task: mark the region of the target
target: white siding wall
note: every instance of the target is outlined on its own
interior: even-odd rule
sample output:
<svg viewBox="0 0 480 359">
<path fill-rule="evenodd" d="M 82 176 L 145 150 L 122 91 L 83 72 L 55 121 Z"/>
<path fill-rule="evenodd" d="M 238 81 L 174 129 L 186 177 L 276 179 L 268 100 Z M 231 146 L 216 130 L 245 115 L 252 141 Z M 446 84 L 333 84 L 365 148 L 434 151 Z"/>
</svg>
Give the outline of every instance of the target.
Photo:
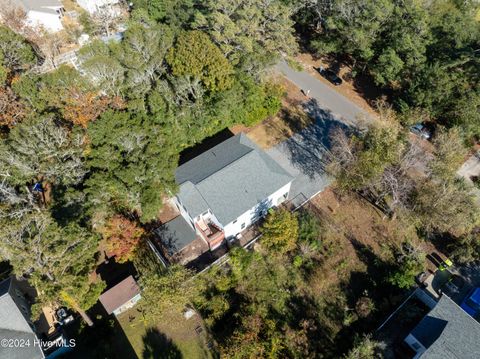
<svg viewBox="0 0 480 359">
<path fill-rule="evenodd" d="M 191 226 L 194 231 L 196 231 L 196 230 L 193 224 L 193 218 L 191 218 L 187 211 L 183 208 L 182 204 L 181 204 L 176 196 L 171 199 L 171 200 L 173 204 L 179 208 L 181 214 L 189 225 Z"/>
<path fill-rule="evenodd" d="M 30 25 L 35 27 L 38 26 L 43 26 L 47 31 L 54 32 L 62 30 L 63 26 L 61 22 L 61 14 L 53 14 L 41 12 L 33 11 L 29 11 L 27 14 L 28 21 Z"/>
<path fill-rule="evenodd" d="M 289 193 L 291 185 L 291 182 L 286 185 L 275 192 L 266 199 L 255 206 L 238 217 L 236 221 L 231 222 L 224 227 L 225 235 L 226 238 L 230 238 L 235 236 L 242 231 L 259 219 L 258 215 L 263 211 L 280 204 L 285 201 L 284 194 Z M 245 226 L 242 230 L 242 224 L 245 223 Z"/>
</svg>

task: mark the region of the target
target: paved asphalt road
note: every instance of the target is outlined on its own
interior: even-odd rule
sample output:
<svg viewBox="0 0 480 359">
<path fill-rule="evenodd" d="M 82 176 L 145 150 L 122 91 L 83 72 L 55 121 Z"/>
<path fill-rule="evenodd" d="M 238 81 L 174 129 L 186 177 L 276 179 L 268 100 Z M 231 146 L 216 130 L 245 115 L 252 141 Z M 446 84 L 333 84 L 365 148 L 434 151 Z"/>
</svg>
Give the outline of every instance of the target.
<svg viewBox="0 0 480 359">
<path fill-rule="evenodd" d="M 330 111 L 336 118 L 348 125 L 360 125 L 359 120 L 362 118 L 367 120 L 372 118 L 367 112 L 351 101 L 327 85 L 305 71 L 297 71 L 292 68 L 283 60 L 276 65 L 276 69 L 284 75 L 289 80 L 302 90 L 306 91 L 310 89 L 309 97 L 315 100 L 322 109 Z"/>
<path fill-rule="evenodd" d="M 315 122 L 286 140 L 266 151 L 272 157 L 287 171 L 295 177 L 290 191 L 289 198 L 294 205 L 298 206 L 330 185 L 332 179 L 326 172 L 326 164 L 325 155 L 330 147 L 330 134 L 333 129 L 340 129 L 350 133 L 354 128 L 362 127 L 371 118 L 368 113 L 336 91 L 306 72 L 298 72 L 290 68 L 284 61 L 276 66 L 289 80 L 302 89 L 310 89 L 309 98 L 302 104 L 305 111 Z"/>
</svg>

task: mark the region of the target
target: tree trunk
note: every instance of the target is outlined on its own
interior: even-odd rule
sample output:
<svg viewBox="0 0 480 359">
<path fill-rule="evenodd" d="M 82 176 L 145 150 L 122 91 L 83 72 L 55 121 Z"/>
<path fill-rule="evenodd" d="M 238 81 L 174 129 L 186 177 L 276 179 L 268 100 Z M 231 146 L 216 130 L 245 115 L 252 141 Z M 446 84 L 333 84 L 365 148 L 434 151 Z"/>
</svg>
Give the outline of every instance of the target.
<svg viewBox="0 0 480 359">
<path fill-rule="evenodd" d="M 87 324 L 88 326 L 92 327 L 94 324 L 90 317 L 89 316 L 86 312 L 78 307 L 76 309 L 79 314 L 80 314 L 83 319 Z"/>
</svg>

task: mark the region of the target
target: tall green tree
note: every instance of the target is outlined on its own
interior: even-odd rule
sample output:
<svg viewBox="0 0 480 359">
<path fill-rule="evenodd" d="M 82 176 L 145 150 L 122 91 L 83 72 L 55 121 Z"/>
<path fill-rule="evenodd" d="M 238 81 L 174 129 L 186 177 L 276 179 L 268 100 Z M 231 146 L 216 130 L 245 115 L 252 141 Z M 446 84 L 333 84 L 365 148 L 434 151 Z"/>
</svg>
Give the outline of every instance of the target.
<svg viewBox="0 0 480 359">
<path fill-rule="evenodd" d="M 296 248 L 298 237 L 298 231 L 299 229 L 298 220 L 295 215 L 285 209 L 280 209 L 276 210 L 271 210 L 267 216 L 265 221 L 262 225 L 260 230 L 262 234 L 261 244 L 269 250 L 273 252 L 282 253 L 286 253 L 291 251 Z"/>
<path fill-rule="evenodd" d="M 422 226 L 428 230 L 435 230 L 441 232 L 450 232 L 456 235 L 461 235 L 469 232 L 474 226 L 478 224 L 479 216 L 479 209 L 470 188 L 459 181 L 434 179 L 424 181 L 416 190 L 414 197 L 414 213 L 420 221 Z"/>
<path fill-rule="evenodd" d="M 11 30 L 3 26 L 0 26 L 0 66 L 2 67 L 2 71 L 11 72 L 17 72 L 26 70 L 32 67 L 37 60 L 32 47 L 25 39 Z"/>
<path fill-rule="evenodd" d="M 202 3 L 195 15 L 194 27 L 207 31 L 213 40 L 221 49 L 224 54 L 235 64 L 242 62 L 248 63 L 247 59 L 252 57 L 268 63 L 278 57 L 280 53 L 293 54 L 298 49 L 294 35 L 292 15 L 294 11 L 293 7 L 280 0 L 266 1 L 236 0 L 209 0 Z M 258 57 L 259 53 L 267 56 Z"/>
<path fill-rule="evenodd" d="M 392 164 L 398 159 L 398 155 L 404 147 L 401 139 L 399 126 L 394 120 L 390 119 L 382 122 L 378 125 L 370 127 L 366 132 L 349 137 L 345 132 L 339 130 L 332 133 L 332 146 L 330 156 L 331 162 L 329 166 L 330 171 L 336 176 L 337 183 L 340 188 L 350 190 L 362 190 L 378 182 L 387 167 Z"/>
<path fill-rule="evenodd" d="M 141 284 L 143 289 L 142 296 L 142 302 L 141 307 L 148 319 L 154 322 L 159 319 L 165 310 L 174 310 L 181 312 L 189 304 L 191 300 L 196 294 L 196 282 L 191 278 L 193 273 L 181 265 L 173 265 L 161 272 L 154 272 L 150 271 L 142 273 L 142 277 Z"/>
<path fill-rule="evenodd" d="M 143 221 L 149 221 L 155 219 L 162 205 L 162 198 L 168 189 L 174 189 L 174 171 L 177 165 L 178 153 L 177 149 L 159 125 L 142 113 L 118 112 L 108 111 L 88 127 L 87 133 L 90 143 L 90 147 L 88 151 L 88 165 L 92 174 L 86 182 L 91 205 L 105 216 L 114 208 L 121 209 L 138 213 Z"/>
<path fill-rule="evenodd" d="M 198 78 L 202 82 L 206 89 L 212 92 L 228 89 L 232 85 L 233 77 L 233 68 L 214 43 L 213 44 L 207 35 L 200 31 L 185 32 L 179 35 L 176 41 L 175 47 L 171 48 L 166 58 L 173 75 L 179 77 L 183 77 Z"/>
<path fill-rule="evenodd" d="M 39 180 L 54 184 L 63 184 L 67 185 L 78 184 L 83 178 L 87 171 L 84 164 L 83 151 L 84 138 L 81 132 L 70 132 L 60 123 L 51 116 L 38 119 L 31 119 L 20 124 L 11 130 L 8 137 L 0 141 L 0 171 L 7 174 L 10 182 L 22 185 Z"/>
<path fill-rule="evenodd" d="M 436 135 L 434 142 L 436 152 L 434 158 L 429 164 L 432 174 L 436 177 L 445 180 L 453 180 L 457 177 L 457 172 L 466 158 L 467 150 L 464 145 L 464 142 L 459 128 L 452 128 L 447 131 L 443 131 Z"/>
<path fill-rule="evenodd" d="M 98 237 L 73 222 L 64 227 L 59 226 L 45 207 L 39 205 L 39 199 L 27 189 L 20 192 L 4 181 L 0 184 L 0 223 L 2 227 L 0 251 L 2 258 L 8 260 L 13 267 L 16 275 L 26 275 L 37 290 L 40 304 L 51 303 L 62 303 L 79 312 L 89 325 L 93 325 L 85 311 L 95 304 L 100 291 L 104 289 L 104 283 L 100 281 L 95 282 L 90 280 L 89 276 L 95 263 L 95 255 L 98 245 Z"/>
</svg>

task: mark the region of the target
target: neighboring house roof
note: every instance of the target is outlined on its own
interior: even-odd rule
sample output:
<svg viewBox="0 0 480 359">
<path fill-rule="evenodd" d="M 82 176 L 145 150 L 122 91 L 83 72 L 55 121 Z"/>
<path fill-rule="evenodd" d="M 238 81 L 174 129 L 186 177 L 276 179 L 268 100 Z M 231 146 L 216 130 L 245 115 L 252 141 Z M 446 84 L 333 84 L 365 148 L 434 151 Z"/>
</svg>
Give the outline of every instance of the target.
<svg viewBox="0 0 480 359">
<path fill-rule="evenodd" d="M 443 295 L 435 307 L 422 320 L 414 329 L 411 333 L 427 350 L 423 353 L 422 358 L 428 359 L 461 358 L 467 359 L 480 358 L 480 324 L 463 310 L 447 296 Z"/>
<path fill-rule="evenodd" d="M 18 307 L 12 296 L 16 295 L 13 291 L 13 279 L 9 278 L 0 283 L 0 339 L 22 339 L 29 340 L 31 345 L 20 347 L 10 347 L 0 346 L 0 358 L 5 359 L 30 359 L 45 358 L 41 349 L 38 345 L 32 345 L 37 338 L 35 334 Z"/>
<path fill-rule="evenodd" d="M 174 219 L 166 223 L 160 227 L 155 230 L 156 234 L 160 237 L 163 245 L 168 251 L 170 255 L 172 255 L 178 252 L 194 241 L 197 237 L 191 226 L 187 223 L 183 216 L 179 216 Z"/>
<path fill-rule="evenodd" d="M 110 314 L 132 299 L 140 293 L 140 289 L 137 283 L 131 274 L 130 276 L 123 280 L 119 283 L 105 292 L 99 297 L 100 301 L 104 307 L 108 314 Z"/>
<path fill-rule="evenodd" d="M 292 176 L 288 173 L 274 160 L 256 145 L 245 135 L 241 133 L 223 142 L 182 165 L 176 171 L 176 181 L 181 186 L 177 196 L 186 208 L 188 213 L 194 217 L 210 209 L 222 225 L 226 225 L 256 205 L 276 191 L 293 180 Z"/>
<path fill-rule="evenodd" d="M 34 11 L 48 13 L 53 14 L 57 14 L 56 9 L 62 8 L 63 6 L 59 0 L 12 0 L 12 4 L 22 7 L 26 11 Z"/>
</svg>

